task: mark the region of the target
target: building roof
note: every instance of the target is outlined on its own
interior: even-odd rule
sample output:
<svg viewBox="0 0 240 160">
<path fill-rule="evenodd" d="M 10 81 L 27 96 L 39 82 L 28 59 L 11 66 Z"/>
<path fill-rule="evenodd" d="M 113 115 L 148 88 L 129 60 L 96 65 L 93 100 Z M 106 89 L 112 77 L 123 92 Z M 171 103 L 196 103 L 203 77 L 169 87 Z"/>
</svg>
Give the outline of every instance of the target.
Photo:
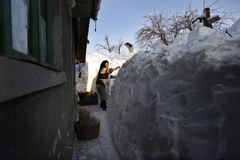
<svg viewBox="0 0 240 160">
<path fill-rule="evenodd" d="M 74 7 L 72 7 L 72 13 L 73 17 L 84 18 L 90 18 L 94 20 L 97 20 L 97 17 L 100 7 L 101 0 L 75 0 Z M 72 2 L 74 0 L 67 0 Z"/>
</svg>

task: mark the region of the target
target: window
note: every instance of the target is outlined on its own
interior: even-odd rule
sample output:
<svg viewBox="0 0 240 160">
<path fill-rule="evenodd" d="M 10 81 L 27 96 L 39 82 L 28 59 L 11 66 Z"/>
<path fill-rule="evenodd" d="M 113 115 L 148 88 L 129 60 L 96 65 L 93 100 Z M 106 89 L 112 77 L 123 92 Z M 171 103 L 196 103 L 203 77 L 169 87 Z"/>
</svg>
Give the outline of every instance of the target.
<svg viewBox="0 0 240 160">
<path fill-rule="evenodd" d="M 46 2 L 47 4 L 46 0 L 41 0 L 41 4 L 40 9 L 41 9 L 40 22 L 40 43 L 42 47 L 40 48 L 40 52 L 41 56 L 44 61 L 47 61 L 48 57 L 47 48 L 47 27 L 46 29 L 47 25 L 47 16 L 46 12 L 47 14 Z"/>
<path fill-rule="evenodd" d="M 51 22 L 50 15 L 50 1 L 44 0 L 2 0 L 1 3 L 1 25 L 0 31 L 1 35 L 0 40 L 1 45 L 0 47 L 1 51 L 3 51 L 5 56 L 21 59 L 40 64 L 45 66 L 52 67 L 51 41 L 51 33 L 50 26 Z"/>
<path fill-rule="evenodd" d="M 12 46 L 15 50 L 20 52 L 24 54 L 28 54 L 28 37 L 29 19 L 29 3 L 23 0 L 11 0 L 11 22 L 12 40 Z"/>
</svg>

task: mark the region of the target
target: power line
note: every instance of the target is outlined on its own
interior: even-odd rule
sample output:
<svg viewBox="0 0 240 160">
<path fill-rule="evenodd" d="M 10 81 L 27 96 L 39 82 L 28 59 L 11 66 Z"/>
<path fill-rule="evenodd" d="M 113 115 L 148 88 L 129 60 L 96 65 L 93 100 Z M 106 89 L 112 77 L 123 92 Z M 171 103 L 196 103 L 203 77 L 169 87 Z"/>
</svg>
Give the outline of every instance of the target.
<svg viewBox="0 0 240 160">
<path fill-rule="evenodd" d="M 240 11 L 233 12 L 229 11 L 225 11 L 221 12 L 220 11 L 216 12 L 218 11 L 213 11 L 211 12 L 218 13 L 240 13 Z"/>
<path fill-rule="evenodd" d="M 209 8 L 214 4 L 218 2 L 220 0 L 217 0 L 215 1 L 210 5 L 207 7 Z"/>
</svg>

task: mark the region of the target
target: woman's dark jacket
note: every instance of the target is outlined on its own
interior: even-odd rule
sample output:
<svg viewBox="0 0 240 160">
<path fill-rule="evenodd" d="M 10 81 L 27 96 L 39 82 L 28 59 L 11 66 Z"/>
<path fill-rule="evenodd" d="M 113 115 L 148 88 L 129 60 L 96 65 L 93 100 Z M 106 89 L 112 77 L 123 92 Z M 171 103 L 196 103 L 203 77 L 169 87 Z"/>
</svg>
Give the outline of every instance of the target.
<svg viewBox="0 0 240 160">
<path fill-rule="evenodd" d="M 102 74 L 101 71 L 103 68 L 99 70 L 96 82 L 96 84 L 105 86 L 102 80 L 103 79 L 108 79 L 109 75 L 108 73 Z"/>
</svg>

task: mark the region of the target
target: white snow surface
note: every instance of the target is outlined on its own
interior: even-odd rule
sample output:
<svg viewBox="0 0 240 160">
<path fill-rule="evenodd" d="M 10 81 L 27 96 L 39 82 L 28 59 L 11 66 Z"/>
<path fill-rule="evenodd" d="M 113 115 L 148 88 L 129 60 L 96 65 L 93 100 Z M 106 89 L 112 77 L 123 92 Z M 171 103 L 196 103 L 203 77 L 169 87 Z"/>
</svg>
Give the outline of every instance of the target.
<svg viewBox="0 0 240 160">
<path fill-rule="evenodd" d="M 121 159 L 137 160 L 168 159 L 218 160 L 221 159 L 240 159 L 239 147 L 240 133 L 240 100 L 240 19 L 227 31 L 232 34 L 232 38 L 223 31 L 216 31 L 212 29 L 204 27 L 197 28 L 188 34 L 181 37 L 170 46 L 154 45 L 152 51 L 139 51 L 131 58 L 126 61 L 121 68 L 111 90 L 111 96 L 109 97 L 107 115 L 112 133 L 113 142 Z"/>
<path fill-rule="evenodd" d="M 158 44 L 153 45 L 151 51 L 139 51 L 133 55 L 119 55 L 115 53 L 109 54 L 105 53 L 87 53 L 87 64 L 81 64 L 81 78 L 76 75 L 78 92 L 95 91 L 95 87 L 93 82 L 102 60 L 109 60 L 111 67 L 122 66 L 117 74 L 117 79 L 111 81 L 111 93 L 108 98 L 108 108 L 107 112 L 100 110 L 99 106 L 90 106 L 90 110 L 92 115 L 101 120 L 100 134 L 98 138 L 90 141 L 75 141 L 74 155 L 73 160 L 107 159 L 127 159 L 131 160 L 174 159 L 209 160 L 230 159 L 240 159 L 239 147 L 240 133 L 240 100 L 240 19 L 227 30 L 233 36 L 231 37 L 223 31 L 217 31 L 204 27 L 200 27 L 191 32 L 178 37 L 173 44 L 169 46 L 165 46 Z"/>
<path fill-rule="evenodd" d="M 108 125 L 108 122 L 106 116 L 106 112 L 102 110 L 99 106 L 95 105 L 90 105 L 88 106 L 80 106 L 83 108 L 87 109 L 90 113 L 90 115 L 96 117 L 99 121 L 100 119 L 100 130 L 99 135 L 97 138 L 90 140 L 78 140 L 76 139 L 74 143 L 74 147 L 72 160 L 120 160 L 119 156 L 116 151 L 113 144 Z"/>
</svg>

